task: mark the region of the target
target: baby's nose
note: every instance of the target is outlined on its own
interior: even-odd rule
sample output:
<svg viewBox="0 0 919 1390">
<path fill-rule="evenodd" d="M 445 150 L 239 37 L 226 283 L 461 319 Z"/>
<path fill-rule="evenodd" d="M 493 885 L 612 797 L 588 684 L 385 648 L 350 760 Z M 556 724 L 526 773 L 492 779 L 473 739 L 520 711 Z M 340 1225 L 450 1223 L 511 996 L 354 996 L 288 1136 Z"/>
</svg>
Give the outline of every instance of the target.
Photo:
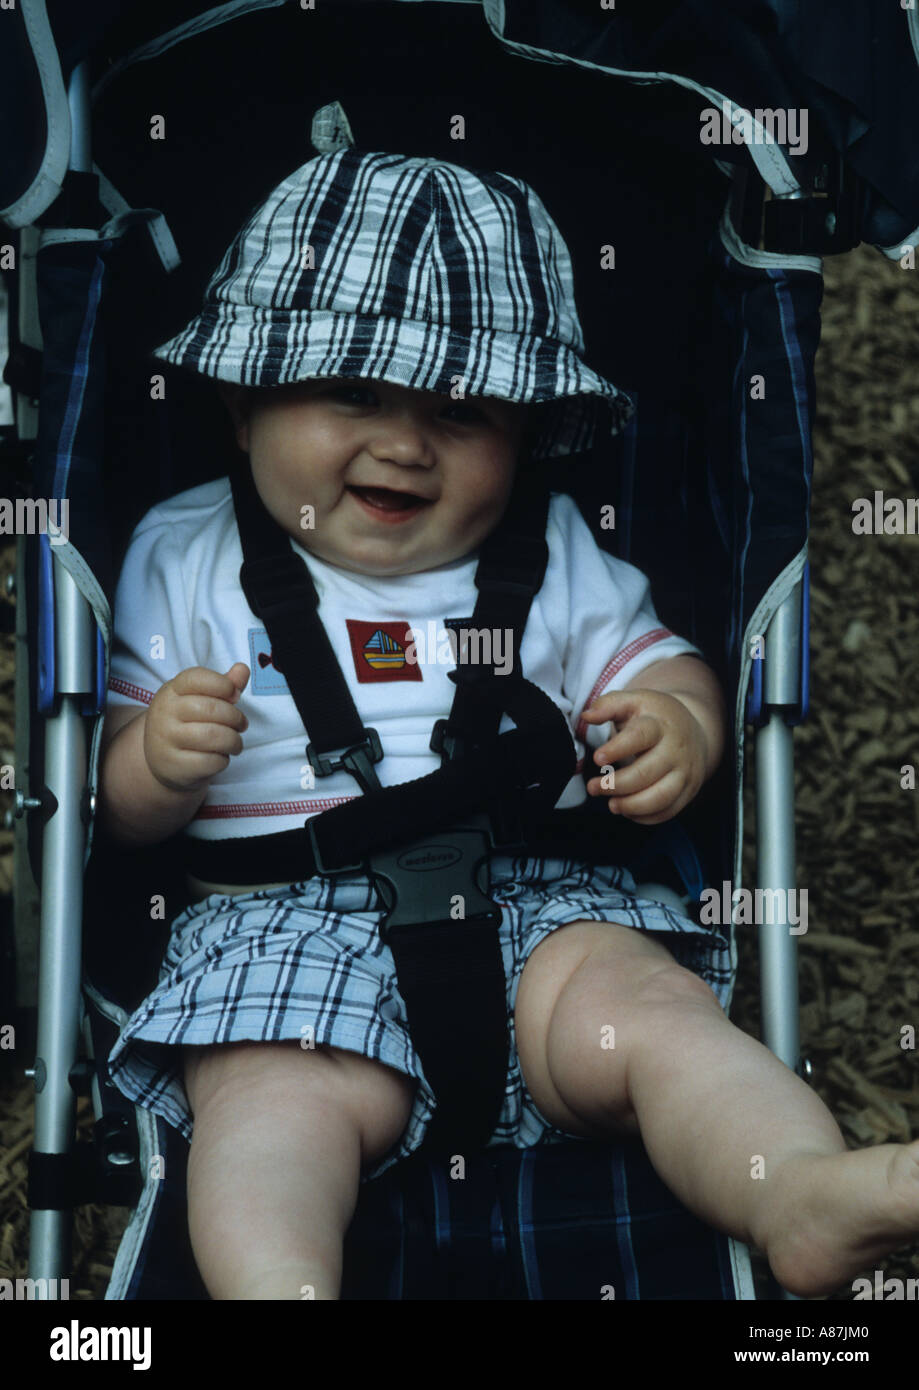
<svg viewBox="0 0 919 1390">
<path fill-rule="evenodd" d="M 423 422 L 413 416 L 407 411 L 377 424 L 370 447 L 371 452 L 375 458 L 404 465 L 421 464 L 429 467 L 434 463 L 435 455 L 430 435 Z"/>
</svg>

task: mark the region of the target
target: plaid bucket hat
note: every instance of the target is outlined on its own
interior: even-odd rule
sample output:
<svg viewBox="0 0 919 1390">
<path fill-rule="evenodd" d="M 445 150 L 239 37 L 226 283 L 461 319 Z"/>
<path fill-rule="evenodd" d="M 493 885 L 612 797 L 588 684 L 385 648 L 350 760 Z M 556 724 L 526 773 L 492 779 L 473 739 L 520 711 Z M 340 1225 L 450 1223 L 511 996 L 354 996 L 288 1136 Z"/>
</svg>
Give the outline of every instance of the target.
<svg viewBox="0 0 919 1390">
<path fill-rule="evenodd" d="M 500 173 L 476 172 L 431 158 L 360 152 L 348 147 L 311 159 L 281 183 L 236 236 L 207 287 L 203 310 L 183 331 L 155 350 L 156 357 L 219 380 L 263 388 L 324 376 L 375 379 L 411 388 L 466 397 L 490 396 L 517 403 L 549 402 L 533 457 L 550 457 L 579 451 L 589 446 L 605 407 L 612 433 L 623 427 L 634 409 L 626 396 L 583 362 L 583 337 L 575 306 L 570 256 L 561 235 L 537 195 L 523 180 Z"/>
</svg>

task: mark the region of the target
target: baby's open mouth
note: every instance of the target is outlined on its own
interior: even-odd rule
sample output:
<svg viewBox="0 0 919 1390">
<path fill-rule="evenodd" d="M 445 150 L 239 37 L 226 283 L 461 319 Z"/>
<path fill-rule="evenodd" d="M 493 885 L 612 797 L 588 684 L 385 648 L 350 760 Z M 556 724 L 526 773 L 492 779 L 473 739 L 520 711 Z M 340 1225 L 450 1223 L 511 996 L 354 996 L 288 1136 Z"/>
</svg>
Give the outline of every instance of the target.
<svg viewBox="0 0 919 1390">
<path fill-rule="evenodd" d="M 353 493 L 370 506 L 386 511 L 403 511 L 412 510 L 431 504 L 432 499 L 424 498 L 414 494 L 378 487 L 365 487 L 349 486 L 347 490 Z"/>
</svg>

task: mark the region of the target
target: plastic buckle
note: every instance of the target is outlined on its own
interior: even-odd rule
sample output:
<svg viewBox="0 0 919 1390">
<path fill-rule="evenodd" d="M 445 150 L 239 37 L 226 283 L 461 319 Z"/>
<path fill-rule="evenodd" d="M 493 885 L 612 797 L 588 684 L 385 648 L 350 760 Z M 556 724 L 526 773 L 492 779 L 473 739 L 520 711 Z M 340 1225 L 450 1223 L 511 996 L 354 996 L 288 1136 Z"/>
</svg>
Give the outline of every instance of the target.
<svg viewBox="0 0 919 1390">
<path fill-rule="evenodd" d="M 519 807 L 516 803 L 508 804 L 502 800 L 494 800 L 488 804 L 488 809 L 477 818 L 477 823 L 487 830 L 492 847 L 500 850 L 519 849 L 526 846 L 526 837 Z M 448 719 L 440 719 L 435 722 L 429 746 L 431 750 L 447 761 L 462 757 L 466 751 L 464 741 L 461 737 L 447 733 Z M 449 672 L 448 678 L 453 679 L 457 673 Z"/>
<path fill-rule="evenodd" d="M 497 925 L 501 919 L 501 909 L 487 894 L 488 874 L 487 858 L 492 844 L 492 837 L 484 817 L 477 817 L 478 824 L 454 826 L 404 845 L 377 852 L 369 857 L 369 870 L 387 910 L 387 915 L 379 926 L 384 943 L 393 929 L 457 920 L 478 926 Z M 454 915 L 459 906 L 460 916 Z"/>
<path fill-rule="evenodd" d="M 434 725 L 429 745 L 430 749 L 450 761 L 461 755 L 464 742 L 457 735 L 447 735 L 448 719 L 443 718 L 436 721 Z"/>
<path fill-rule="evenodd" d="M 771 197 L 767 202 L 765 184 L 752 169 L 738 168 L 735 173 L 731 202 L 731 218 L 741 240 L 757 249 L 784 254 L 824 256 L 846 252 L 859 245 L 862 239 L 865 193 L 865 182 L 845 162 L 841 154 L 833 150 L 813 171 L 809 182 L 792 194 Z"/>
<path fill-rule="evenodd" d="M 364 737 L 359 743 L 321 753 L 317 751 L 312 743 L 307 745 L 306 756 L 316 775 L 322 778 L 342 769 L 353 775 L 364 792 L 379 790 L 380 784 L 372 765 L 382 760 L 383 753 L 378 733 L 375 729 L 367 728 L 363 730 Z"/>
</svg>

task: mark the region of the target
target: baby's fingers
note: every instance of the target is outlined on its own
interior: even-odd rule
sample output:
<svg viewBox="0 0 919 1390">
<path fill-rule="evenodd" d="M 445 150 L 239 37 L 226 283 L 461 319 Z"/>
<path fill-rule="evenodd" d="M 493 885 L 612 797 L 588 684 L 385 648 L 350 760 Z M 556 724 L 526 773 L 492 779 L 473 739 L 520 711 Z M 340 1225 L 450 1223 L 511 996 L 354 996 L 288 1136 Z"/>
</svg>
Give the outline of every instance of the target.
<svg viewBox="0 0 919 1390">
<path fill-rule="evenodd" d="M 248 728 L 248 720 L 238 705 L 239 696 L 248 679 L 249 671 L 243 663 L 236 663 L 226 675 L 203 667 L 186 668 L 163 686 L 154 699 L 155 714 L 160 719 L 165 716 L 181 723 L 206 723 L 225 724 L 241 732 Z"/>
<path fill-rule="evenodd" d="M 614 793 L 610 798 L 609 809 L 614 814 L 620 814 L 639 824 L 654 825 L 665 822 L 675 816 L 691 798 L 687 790 L 685 777 L 679 769 L 672 769 L 651 786 L 635 793 L 618 796 Z"/>
<path fill-rule="evenodd" d="M 170 712 L 173 718 L 183 725 L 196 724 L 210 724 L 226 726 L 243 733 L 249 726 L 249 721 L 241 708 L 225 699 L 214 698 L 203 695 L 186 695 L 175 701 Z"/>
<path fill-rule="evenodd" d="M 243 751 L 243 742 L 239 732 L 223 723 L 209 722 L 183 722 L 176 745 L 179 750 L 192 753 L 223 756 L 227 760 Z"/>
<path fill-rule="evenodd" d="M 663 731 L 659 721 L 651 715 L 630 719 L 627 725 L 597 749 L 593 755 L 594 762 L 600 765 L 612 762 L 619 762 L 655 747 L 660 741 Z"/>
<path fill-rule="evenodd" d="M 231 703 L 236 700 L 248 681 L 249 669 L 242 663 L 236 663 L 226 675 L 208 668 L 194 667 L 184 669 L 168 684 L 177 696 L 206 696 Z"/>
<path fill-rule="evenodd" d="M 227 677 L 231 680 L 235 688 L 235 694 L 231 697 L 234 701 L 241 694 L 249 680 L 250 672 L 249 668 L 245 663 L 237 662 L 230 669 L 227 673 Z"/>
<path fill-rule="evenodd" d="M 596 698 L 593 703 L 582 711 L 581 717 L 587 721 L 595 724 L 610 721 L 622 724 L 626 722 L 630 716 L 641 711 L 643 692 L 626 690 L 608 692 Z"/>
<path fill-rule="evenodd" d="M 156 779 L 173 790 L 183 791 L 205 784 L 228 767 L 231 758 L 243 751 L 243 743 L 240 732 L 227 723 L 216 720 L 187 722 L 165 711 L 159 719 L 147 719 L 144 732 L 144 752 L 148 768 Z M 223 701 L 227 714 L 245 717 Z M 189 700 L 203 697 L 184 697 Z"/>
</svg>

